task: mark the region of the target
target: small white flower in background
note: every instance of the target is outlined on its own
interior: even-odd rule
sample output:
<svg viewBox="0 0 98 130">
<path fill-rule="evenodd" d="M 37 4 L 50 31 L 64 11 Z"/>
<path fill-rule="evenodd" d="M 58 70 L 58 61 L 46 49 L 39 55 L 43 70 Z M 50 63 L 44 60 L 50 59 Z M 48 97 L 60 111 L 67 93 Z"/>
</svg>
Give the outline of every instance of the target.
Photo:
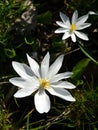
<svg viewBox="0 0 98 130">
<path fill-rule="evenodd" d="M 88 14 L 91 15 L 96 15 L 98 14 L 93 11 L 89 11 Z"/>
<path fill-rule="evenodd" d="M 82 17 L 78 18 L 78 11 L 76 10 L 73 14 L 71 22 L 70 23 L 69 17 L 66 16 L 66 15 L 61 12 L 60 11 L 60 16 L 62 21 L 56 21 L 56 23 L 62 28 L 60 28 L 56 30 L 55 29 L 55 33 L 64 33 L 63 38 L 62 36 L 62 40 L 64 40 L 70 37 L 71 37 L 72 41 L 75 42 L 76 42 L 76 36 L 80 38 L 80 39 L 87 40 L 88 40 L 88 39 L 87 35 L 82 32 L 79 31 L 83 29 L 84 29 L 90 26 L 92 24 L 88 23 L 85 23 L 88 18 L 89 14 L 83 15 Z"/>
<path fill-rule="evenodd" d="M 30 95 L 33 93 L 35 93 L 34 98 L 34 102 L 36 110 L 40 113 L 47 113 L 50 109 L 50 101 L 49 97 L 46 92 L 46 90 L 51 94 L 59 97 L 65 100 L 73 102 L 74 100 L 75 102 L 75 98 L 73 98 L 71 94 L 65 89 L 74 89 L 75 87 L 73 84 L 67 81 L 62 80 L 65 79 L 70 78 L 73 73 L 71 72 L 66 72 L 57 74 L 60 69 L 61 68 L 64 56 L 62 55 L 59 56 L 51 66 L 49 66 L 50 58 L 50 57 L 49 53 L 47 53 L 44 58 L 41 64 L 41 66 L 37 65 L 39 64 L 27 54 L 27 57 L 30 67 L 27 65 L 26 64 L 13 61 L 12 64 L 12 65 L 14 69 L 18 74 L 21 77 L 15 77 L 10 79 L 9 81 L 14 85 L 19 87 L 18 91 L 14 94 L 14 97 L 18 98 L 22 98 Z"/>
</svg>

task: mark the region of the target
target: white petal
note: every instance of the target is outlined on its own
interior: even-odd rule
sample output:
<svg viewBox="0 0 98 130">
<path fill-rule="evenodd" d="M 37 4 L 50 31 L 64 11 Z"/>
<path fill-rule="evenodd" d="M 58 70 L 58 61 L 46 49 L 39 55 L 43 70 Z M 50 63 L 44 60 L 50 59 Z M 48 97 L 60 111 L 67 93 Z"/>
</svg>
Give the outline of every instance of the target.
<svg viewBox="0 0 98 130">
<path fill-rule="evenodd" d="M 51 86 L 56 88 L 60 88 L 73 89 L 77 87 L 71 83 L 67 81 L 60 81 L 58 82 L 57 82 L 53 84 L 51 84 Z"/>
<path fill-rule="evenodd" d="M 48 74 L 48 78 L 52 77 L 53 76 L 57 73 L 58 73 L 59 69 L 61 68 L 64 56 L 65 55 L 60 55 L 50 67 L 49 70 Z"/>
<path fill-rule="evenodd" d="M 74 33 L 71 35 L 71 38 L 74 43 L 75 41 L 76 43 L 76 37 Z"/>
<path fill-rule="evenodd" d="M 64 33 L 68 30 L 64 28 L 60 28 L 56 30 L 55 29 L 55 33 Z"/>
<path fill-rule="evenodd" d="M 66 21 L 68 18 L 64 13 L 60 12 L 60 16 L 63 22 L 66 23 Z"/>
<path fill-rule="evenodd" d="M 78 37 L 81 39 L 85 40 L 89 40 L 86 34 L 83 33 L 78 31 L 75 31 L 75 33 L 77 36 Z"/>
<path fill-rule="evenodd" d="M 26 80 L 19 77 L 14 77 L 16 78 L 11 78 L 9 81 L 14 85 L 21 88 L 27 88 L 25 87 L 32 88 L 32 87 L 36 88 L 36 86 L 39 86 L 39 83 L 37 79 L 36 80 L 36 76 L 35 78 L 32 77 Z"/>
<path fill-rule="evenodd" d="M 43 60 L 41 64 L 41 74 L 42 78 L 45 78 L 47 75 L 49 67 L 50 57 L 49 53 L 47 53 Z"/>
<path fill-rule="evenodd" d="M 86 28 L 92 25 L 89 23 L 85 23 L 79 26 L 77 25 L 76 24 L 77 28 L 76 30 L 81 30 Z"/>
<path fill-rule="evenodd" d="M 66 90 L 62 88 L 51 88 L 47 90 L 51 93 L 49 94 L 51 94 L 61 98 L 68 101 L 73 101 L 71 102 L 75 101 L 75 97 L 74 99 L 71 94 L 69 94 L 71 93 Z"/>
<path fill-rule="evenodd" d="M 62 38 L 62 40 L 64 40 L 70 37 L 72 35 L 68 32 L 65 32 L 65 33 Z"/>
<path fill-rule="evenodd" d="M 88 18 L 89 15 L 87 14 L 85 15 L 81 16 L 83 17 L 78 18 L 77 23 L 75 23 L 79 26 L 83 24 Z"/>
<path fill-rule="evenodd" d="M 29 96 L 34 92 L 38 89 L 37 88 L 33 88 L 33 85 L 31 89 L 30 87 L 28 90 L 28 87 L 23 89 L 19 89 L 14 95 L 14 97 L 19 98 L 21 98 Z"/>
<path fill-rule="evenodd" d="M 60 16 L 64 24 L 69 28 L 70 27 L 70 23 L 69 19 L 66 15 L 61 12 L 60 11 Z"/>
<path fill-rule="evenodd" d="M 49 79 L 51 83 L 57 82 L 57 81 L 71 77 L 73 73 L 71 72 L 67 72 L 63 73 L 57 74 L 52 77 L 49 78 L 51 79 Z"/>
<path fill-rule="evenodd" d="M 93 11 L 89 11 L 88 14 L 91 15 L 95 15 L 97 14 Z"/>
<path fill-rule="evenodd" d="M 56 21 L 57 24 L 62 27 L 66 29 L 69 29 L 71 27 L 69 26 L 68 25 L 63 23 L 64 22 L 58 21 Z"/>
<path fill-rule="evenodd" d="M 78 10 L 74 11 L 72 18 L 72 24 L 75 24 L 77 21 L 78 15 L 78 11 L 76 11 Z"/>
<path fill-rule="evenodd" d="M 33 74 L 33 73 L 29 66 L 28 66 L 25 64 L 13 61 L 12 64 L 13 67 L 16 72 L 23 78 L 28 78 L 34 75 Z"/>
<path fill-rule="evenodd" d="M 49 112 L 50 108 L 50 101 L 49 96 L 44 92 L 46 91 L 39 91 L 35 94 L 34 99 L 34 101 L 36 109 L 39 113 L 45 113 Z"/>
<path fill-rule="evenodd" d="M 40 69 L 38 63 L 32 58 L 27 54 L 27 58 L 30 66 L 33 72 L 36 76 L 40 78 L 39 69 Z"/>
<path fill-rule="evenodd" d="M 65 23 L 67 27 L 67 29 L 69 29 L 71 25 L 70 22 L 69 18 L 67 18 L 66 23 Z"/>
<path fill-rule="evenodd" d="M 19 77 L 17 77 L 9 79 L 9 82 L 16 86 L 21 87 L 19 88 L 24 88 L 24 84 L 25 80 Z"/>
</svg>

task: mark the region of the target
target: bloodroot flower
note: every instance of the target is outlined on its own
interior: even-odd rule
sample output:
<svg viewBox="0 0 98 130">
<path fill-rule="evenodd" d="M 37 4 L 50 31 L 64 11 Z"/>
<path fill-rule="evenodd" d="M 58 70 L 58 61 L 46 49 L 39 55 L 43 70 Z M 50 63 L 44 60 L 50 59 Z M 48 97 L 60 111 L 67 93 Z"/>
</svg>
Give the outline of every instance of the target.
<svg viewBox="0 0 98 130">
<path fill-rule="evenodd" d="M 87 40 L 88 40 L 88 39 L 87 35 L 79 31 L 86 28 L 90 26 L 92 24 L 88 23 L 85 23 L 85 22 L 88 18 L 89 14 L 83 15 L 82 17 L 78 18 L 78 11 L 76 10 L 73 14 L 72 19 L 70 24 L 69 16 L 68 18 L 65 14 L 64 15 L 61 11 L 60 14 L 60 15 L 62 22 L 60 21 L 56 21 L 56 23 L 62 28 L 60 28 L 56 30 L 55 29 L 55 33 L 64 33 L 63 38 L 62 36 L 62 40 L 64 40 L 70 37 L 71 37 L 72 41 L 75 42 L 76 42 L 76 36 L 80 38 L 80 39 Z"/>
<path fill-rule="evenodd" d="M 14 97 L 18 98 L 22 98 L 30 95 L 34 93 L 34 102 L 36 110 L 40 113 L 47 113 L 50 109 L 50 100 L 49 96 L 48 96 L 46 91 L 47 91 L 51 94 L 61 98 L 68 101 L 74 102 L 75 100 L 70 93 L 65 89 L 74 89 L 75 87 L 73 84 L 67 81 L 63 80 L 64 79 L 68 78 L 74 73 L 70 72 L 66 72 L 57 74 L 60 69 L 62 65 L 62 63 L 64 56 L 62 55 L 61 54 L 49 68 L 49 64 L 50 58 L 49 51 L 45 56 L 40 66 L 39 67 L 38 63 L 27 54 L 27 57 L 30 67 L 27 65 L 26 64 L 13 61 L 12 64 L 12 65 L 14 69 L 18 74 L 21 77 L 15 77 L 10 79 L 9 81 L 14 85 L 19 87 L 18 91 L 14 94 Z"/>
</svg>

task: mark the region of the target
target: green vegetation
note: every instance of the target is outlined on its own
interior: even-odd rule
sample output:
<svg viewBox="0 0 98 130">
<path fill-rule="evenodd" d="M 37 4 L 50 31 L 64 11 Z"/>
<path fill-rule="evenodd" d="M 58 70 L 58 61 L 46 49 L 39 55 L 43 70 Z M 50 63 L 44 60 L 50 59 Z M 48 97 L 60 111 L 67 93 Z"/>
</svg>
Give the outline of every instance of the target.
<svg viewBox="0 0 98 130">
<path fill-rule="evenodd" d="M 65 41 L 62 41 L 61 34 L 56 34 L 53 32 L 57 29 L 56 20 L 60 21 L 59 13 L 60 11 L 66 13 L 70 18 L 73 13 L 73 11 L 77 9 L 79 13 L 79 16 L 87 14 L 89 11 L 93 11 L 98 12 L 98 0 L 85 0 L 87 1 L 79 0 L 66 0 L 65 2 L 62 0 L 53 0 L 48 1 L 42 0 L 34 0 L 29 4 L 24 5 L 24 0 L 1 0 L 0 3 L 0 65 L 0 125 L 0 130 L 49 130 L 53 128 L 57 130 L 61 129 L 63 130 L 67 129 L 72 130 L 98 130 L 98 48 L 98 15 L 90 15 L 88 21 L 93 24 L 89 28 L 84 30 L 88 35 L 89 41 L 81 41 L 74 43 L 69 39 Z M 64 54 L 65 56 L 64 62 L 61 71 L 72 71 L 74 72 L 73 76 L 68 80 L 77 86 L 75 90 L 70 90 L 72 94 L 75 98 L 76 102 L 72 103 L 64 101 L 56 97 L 51 97 L 51 109 L 49 113 L 40 115 L 35 109 L 34 104 L 34 97 L 32 96 L 24 98 L 19 99 L 15 99 L 13 96 L 17 89 L 18 88 L 9 83 L 9 79 L 17 74 L 13 71 L 12 64 L 11 66 L 12 61 L 26 62 L 26 53 L 27 53 L 36 59 L 40 63 L 43 57 L 48 50 L 51 55 L 52 63 L 56 57 L 61 54 Z M 25 19 L 22 18 L 23 14 L 25 17 Z M 24 14 L 26 12 L 26 17 Z M 31 20 L 31 22 L 27 21 Z"/>
</svg>

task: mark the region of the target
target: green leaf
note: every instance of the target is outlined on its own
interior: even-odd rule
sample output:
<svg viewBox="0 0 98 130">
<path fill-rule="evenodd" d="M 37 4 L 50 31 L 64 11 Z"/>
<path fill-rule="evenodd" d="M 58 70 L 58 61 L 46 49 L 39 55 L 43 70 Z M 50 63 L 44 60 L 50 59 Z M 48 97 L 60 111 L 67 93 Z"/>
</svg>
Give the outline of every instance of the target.
<svg viewBox="0 0 98 130">
<path fill-rule="evenodd" d="M 98 62 L 93 58 L 88 50 L 80 43 L 79 42 L 79 46 L 83 53 L 89 58 L 97 65 L 98 65 Z"/>
<path fill-rule="evenodd" d="M 14 96 L 14 100 L 18 108 L 19 108 L 19 105 L 15 97 Z"/>
<path fill-rule="evenodd" d="M 26 44 L 31 45 L 35 43 L 35 41 L 33 40 L 29 42 L 26 37 L 24 39 Z"/>
<path fill-rule="evenodd" d="M 37 21 L 40 23 L 47 24 L 51 24 L 52 20 L 52 13 L 49 11 L 46 12 L 41 14 L 37 16 Z"/>
<path fill-rule="evenodd" d="M 76 86 L 83 85 L 84 83 L 84 81 L 80 79 L 81 80 L 77 80 L 77 82 Z"/>
<path fill-rule="evenodd" d="M 88 64 L 89 64 L 90 60 L 89 58 L 84 58 L 86 59 L 83 59 L 80 61 L 74 66 L 72 71 L 73 73 L 72 77 L 71 77 L 73 82 L 76 83 L 78 83 L 78 79 L 79 81 L 84 71 Z"/>
<path fill-rule="evenodd" d="M 29 116 L 28 114 L 26 126 L 26 130 L 29 130 Z"/>
<path fill-rule="evenodd" d="M 10 58 L 12 58 L 16 56 L 15 50 L 13 49 L 6 49 L 4 50 L 6 55 Z"/>
</svg>

